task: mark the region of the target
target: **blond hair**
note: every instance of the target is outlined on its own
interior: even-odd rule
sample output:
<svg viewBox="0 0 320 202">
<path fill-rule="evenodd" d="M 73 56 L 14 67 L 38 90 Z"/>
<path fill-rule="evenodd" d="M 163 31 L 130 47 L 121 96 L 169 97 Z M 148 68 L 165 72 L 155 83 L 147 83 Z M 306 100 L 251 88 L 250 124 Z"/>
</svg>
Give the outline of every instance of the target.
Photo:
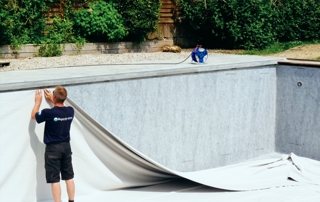
<svg viewBox="0 0 320 202">
<path fill-rule="evenodd" d="M 55 97 L 58 103 L 63 103 L 67 97 L 67 90 L 62 86 L 58 85 L 53 92 L 53 94 Z"/>
</svg>

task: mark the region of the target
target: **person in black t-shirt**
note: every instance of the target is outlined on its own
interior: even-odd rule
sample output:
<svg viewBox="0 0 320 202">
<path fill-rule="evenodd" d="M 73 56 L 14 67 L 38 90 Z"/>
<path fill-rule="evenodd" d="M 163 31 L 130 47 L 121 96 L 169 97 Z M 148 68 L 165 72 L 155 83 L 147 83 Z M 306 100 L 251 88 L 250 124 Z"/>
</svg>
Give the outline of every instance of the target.
<svg viewBox="0 0 320 202">
<path fill-rule="evenodd" d="M 37 89 L 35 96 L 35 104 L 32 110 L 31 117 L 39 123 L 45 122 L 44 137 L 44 143 L 46 144 L 45 155 L 45 166 L 47 183 L 51 183 L 53 197 L 55 202 L 60 202 L 61 200 L 60 173 L 62 178 L 66 182 L 69 202 L 73 202 L 75 193 L 74 176 L 72 161 L 72 153 L 70 143 L 70 129 L 72 121 L 74 117 L 74 108 L 65 106 L 64 102 L 67 97 L 67 92 L 65 88 L 61 86 L 56 86 L 55 90 L 51 94 L 51 91 L 47 89 L 44 90 L 45 97 L 54 104 L 54 107 L 50 109 L 44 109 L 39 111 L 42 100 L 42 91 Z"/>
</svg>

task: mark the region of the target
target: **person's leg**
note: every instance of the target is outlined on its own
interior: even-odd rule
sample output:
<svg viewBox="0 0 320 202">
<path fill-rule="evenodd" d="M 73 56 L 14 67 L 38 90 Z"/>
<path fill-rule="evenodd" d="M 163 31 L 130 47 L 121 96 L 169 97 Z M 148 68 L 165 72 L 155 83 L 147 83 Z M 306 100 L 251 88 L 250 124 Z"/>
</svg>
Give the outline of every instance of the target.
<svg viewBox="0 0 320 202">
<path fill-rule="evenodd" d="M 70 201 L 72 202 L 74 200 L 75 192 L 75 184 L 73 179 L 74 177 L 74 175 L 72 163 L 72 153 L 70 145 L 70 143 L 64 143 L 64 155 L 61 162 L 61 175 L 63 180 L 65 180 L 67 189 L 68 196 Z"/>
<path fill-rule="evenodd" d="M 59 145 L 48 145 L 46 146 L 45 157 L 45 161 L 46 179 L 47 183 L 51 183 L 52 197 L 53 195 L 54 202 L 60 202 L 61 200 L 61 189 L 59 181 L 60 181 L 60 163 L 61 153 L 58 148 Z"/>
<path fill-rule="evenodd" d="M 65 180 L 66 184 L 67 190 L 69 201 L 73 201 L 74 200 L 75 192 L 75 187 L 74 180 L 72 179 L 68 180 Z"/>
<path fill-rule="evenodd" d="M 61 190 L 60 183 L 58 182 L 54 183 L 52 183 L 51 186 L 52 190 L 52 194 L 54 201 L 55 202 L 61 202 Z"/>
</svg>

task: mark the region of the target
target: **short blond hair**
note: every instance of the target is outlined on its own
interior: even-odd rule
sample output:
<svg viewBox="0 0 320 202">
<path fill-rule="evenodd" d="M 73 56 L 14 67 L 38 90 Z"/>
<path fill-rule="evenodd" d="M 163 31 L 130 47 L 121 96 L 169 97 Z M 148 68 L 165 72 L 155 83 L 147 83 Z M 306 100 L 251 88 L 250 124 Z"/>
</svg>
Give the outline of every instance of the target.
<svg viewBox="0 0 320 202">
<path fill-rule="evenodd" d="M 58 103 L 63 103 L 67 97 L 67 91 L 63 86 L 59 85 L 58 85 L 53 92 L 53 94 L 55 97 Z"/>
</svg>

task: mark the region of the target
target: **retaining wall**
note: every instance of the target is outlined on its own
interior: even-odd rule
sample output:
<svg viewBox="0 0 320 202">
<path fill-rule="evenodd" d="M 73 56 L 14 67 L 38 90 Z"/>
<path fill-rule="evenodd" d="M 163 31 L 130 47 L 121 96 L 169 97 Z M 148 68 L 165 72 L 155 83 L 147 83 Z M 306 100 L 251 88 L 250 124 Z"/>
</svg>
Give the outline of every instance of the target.
<svg viewBox="0 0 320 202">
<path fill-rule="evenodd" d="M 163 46 L 168 45 L 173 45 L 173 40 L 166 39 L 162 40 L 157 40 L 147 41 L 140 44 L 135 44 L 131 42 L 104 43 L 88 43 L 84 44 L 84 46 L 79 49 L 75 44 L 67 44 L 61 45 L 63 49 L 62 55 L 88 54 L 93 54 L 122 53 L 145 52 L 154 52 L 161 51 Z M 38 53 L 39 46 L 31 44 L 27 44 L 22 46 L 20 50 L 15 54 L 13 47 L 7 45 L 5 46 L 0 46 L 0 57 L 5 58 L 18 58 L 33 57 L 37 55 Z"/>
</svg>

